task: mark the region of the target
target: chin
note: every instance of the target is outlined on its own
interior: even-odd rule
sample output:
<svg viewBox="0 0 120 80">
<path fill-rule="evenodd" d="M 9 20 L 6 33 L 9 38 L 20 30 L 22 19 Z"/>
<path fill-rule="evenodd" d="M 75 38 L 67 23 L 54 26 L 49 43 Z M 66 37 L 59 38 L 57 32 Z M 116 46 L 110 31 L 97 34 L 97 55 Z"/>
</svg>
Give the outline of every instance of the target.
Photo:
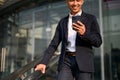
<svg viewBox="0 0 120 80">
<path fill-rule="evenodd" d="M 80 11 L 74 11 L 73 13 L 75 14 L 79 12 Z"/>
<path fill-rule="evenodd" d="M 74 13 L 76 13 L 80 11 L 81 10 L 73 10 Z"/>
</svg>

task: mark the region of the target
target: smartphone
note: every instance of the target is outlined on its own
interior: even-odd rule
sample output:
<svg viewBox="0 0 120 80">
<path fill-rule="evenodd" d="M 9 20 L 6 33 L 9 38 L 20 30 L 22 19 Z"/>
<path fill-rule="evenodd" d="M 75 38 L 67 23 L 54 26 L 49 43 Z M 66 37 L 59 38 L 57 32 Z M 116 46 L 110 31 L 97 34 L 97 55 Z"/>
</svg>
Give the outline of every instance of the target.
<svg viewBox="0 0 120 80">
<path fill-rule="evenodd" d="M 73 16 L 72 19 L 72 23 L 77 23 L 77 21 L 81 21 L 81 16 Z M 73 26 L 73 30 L 76 30 L 74 28 Z"/>
<path fill-rule="evenodd" d="M 72 19 L 72 23 L 76 23 L 77 21 L 81 21 L 81 16 L 73 16 Z"/>
</svg>

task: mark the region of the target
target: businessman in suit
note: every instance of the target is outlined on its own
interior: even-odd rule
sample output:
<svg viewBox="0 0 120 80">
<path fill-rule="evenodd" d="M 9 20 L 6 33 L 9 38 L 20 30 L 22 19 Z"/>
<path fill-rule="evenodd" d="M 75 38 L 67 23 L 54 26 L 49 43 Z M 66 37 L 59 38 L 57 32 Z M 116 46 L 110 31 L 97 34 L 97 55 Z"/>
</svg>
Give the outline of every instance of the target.
<svg viewBox="0 0 120 80">
<path fill-rule="evenodd" d="M 96 19 L 93 15 L 83 12 L 82 7 L 84 0 L 66 0 L 66 2 L 70 11 L 68 16 L 65 17 L 60 20 L 56 29 L 55 34 L 50 44 L 46 50 L 45 50 L 43 59 L 42 59 L 41 63 L 36 66 L 35 70 L 39 70 L 43 72 L 41 73 L 45 73 L 45 70 L 48 63 L 50 59 L 56 50 L 59 44 L 61 43 L 61 52 L 58 64 L 58 73 L 57 80 L 91 80 L 91 75 L 93 74 L 94 70 L 94 61 L 93 59 L 94 55 L 92 50 L 93 45 L 95 47 L 100 47 L 100 46 L 102 43 L 102 41 L 100 33 L 99 26 Z M 80 16 L 80 20 L 75 21 L 77 22 L 72 23 L 73 18 L 77 16 Z"/>
</svg>

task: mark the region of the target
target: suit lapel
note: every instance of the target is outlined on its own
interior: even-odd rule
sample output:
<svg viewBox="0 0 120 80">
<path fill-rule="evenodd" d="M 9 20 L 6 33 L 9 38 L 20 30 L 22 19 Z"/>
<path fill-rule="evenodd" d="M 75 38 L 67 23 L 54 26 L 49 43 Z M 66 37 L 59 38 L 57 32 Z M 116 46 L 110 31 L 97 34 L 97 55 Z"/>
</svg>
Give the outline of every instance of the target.
<svg viewBox="0 0 120 80">
<path fill-rule="evenodd" d="M 69 17 L 68 15 L 65 19 L 63 25 L 64 23 L 63 27 L 64 26 L 63 28 L 65 29 L 63 29 L 65 36 L 66 41 L 68 38 L 68 17 Z"/>
<path fill-rule="evenodd" d="M 83 12 L 82 11 L 81 18 L 82 19 L 80 19 L 82 23 L 85 23 L 86 21 L 86 14 Z"/>
</svg>

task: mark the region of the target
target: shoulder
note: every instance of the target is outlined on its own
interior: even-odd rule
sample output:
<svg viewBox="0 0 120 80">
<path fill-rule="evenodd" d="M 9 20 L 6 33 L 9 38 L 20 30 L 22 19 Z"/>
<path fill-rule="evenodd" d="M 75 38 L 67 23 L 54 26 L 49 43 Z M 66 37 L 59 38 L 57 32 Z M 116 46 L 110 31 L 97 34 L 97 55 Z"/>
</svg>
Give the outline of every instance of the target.
<svg viewBox="0 0 120 80">
<path fill-rule="evenodd" d="M 83 12 L 83 16 L 84 15 L 89 18 L 96 18 L 95 15 L 89 13 Z"/>
<path fill-rule="evenodd" d="M 95 15 L 89 13 L 83 12 L 82 15 L 82 17 L 86 18 L 88 21 L 96 21 L 97 19 Z"/>
<path fill-rule="evenodd" d="M 68 15 L 60 19 L 59 23 L 60 21 L 60 23 L 63 22 L 67 21 L 69 16 Z"/>
<path fill-rule="evenodd" d="M 57 27 L 60 27 L 58 28 L 65 26 L 66 26 L 66 24 L 68 21 L 68 16 L 66 16 L 62 18 L 58 21 Z"/>
</svg>

